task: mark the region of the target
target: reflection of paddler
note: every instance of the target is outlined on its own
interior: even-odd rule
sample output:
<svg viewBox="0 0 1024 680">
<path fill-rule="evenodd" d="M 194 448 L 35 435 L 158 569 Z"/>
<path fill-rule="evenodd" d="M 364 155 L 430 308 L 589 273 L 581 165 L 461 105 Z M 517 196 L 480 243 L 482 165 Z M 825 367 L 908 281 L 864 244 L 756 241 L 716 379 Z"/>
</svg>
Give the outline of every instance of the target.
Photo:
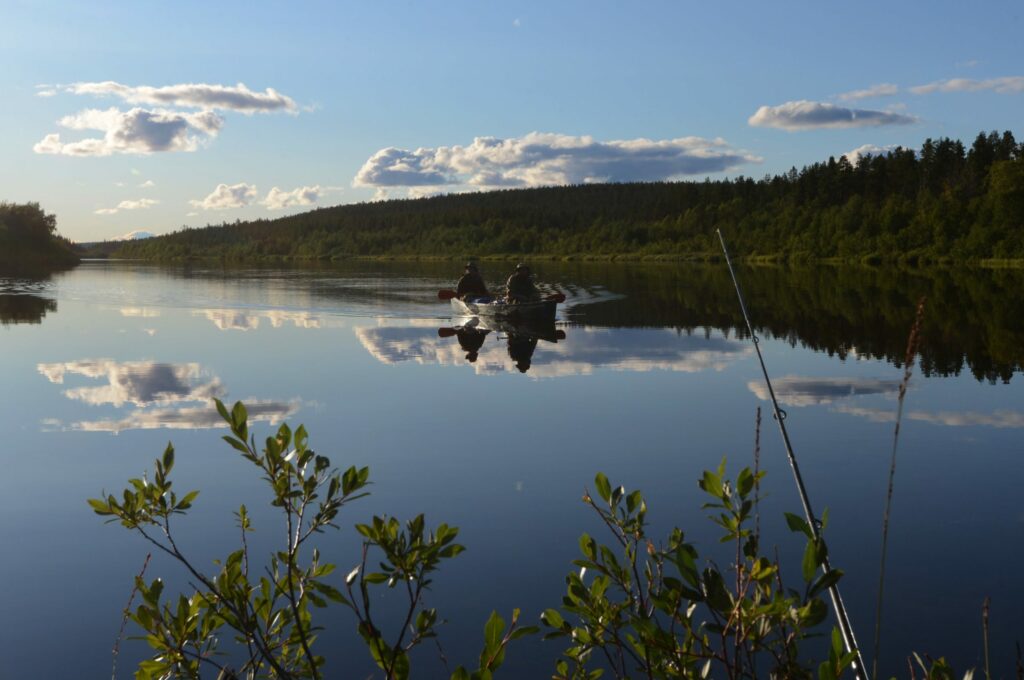
<svg viewBox="0 0 1024 680">
<path fill-rule="evenodd" d="M 516 367 L 521 373 L 525 373 L 530 368 L 532 357 L 539 338 L 525 335 L 508 334 L 507 343 L 508 353 L 510 357 L 515 363 Z"/>
<path fill-rule="evenodd" d="M 456 333 L 459 344 L 463 351 L 467 352 L 466 359 L 472 363 L 477 360 L 479 351 L 482 346 L 489 331 L 463 327 L 456 329 Z"/>
</svg>

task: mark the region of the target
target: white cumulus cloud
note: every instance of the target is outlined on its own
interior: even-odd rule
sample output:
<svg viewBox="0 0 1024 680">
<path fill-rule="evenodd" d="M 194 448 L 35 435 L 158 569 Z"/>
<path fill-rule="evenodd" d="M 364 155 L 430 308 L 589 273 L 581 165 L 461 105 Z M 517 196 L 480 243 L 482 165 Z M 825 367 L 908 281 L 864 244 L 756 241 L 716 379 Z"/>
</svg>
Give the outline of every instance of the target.
<svg viewBox="0 0 1024 680">
<path fill-rule="evenodd" d="M 114 154 L 145 154 L 168 151 L 195 151 L 203 140 L 216 136 L 224 120 L 214 112 L 183 113 L 159 109 L 149 110 L 139 108 L 123 111 L 113 107 L 105 110 L 87 109 L 60 119 L 57 125 L 74 131 L 95 130 L 105 133 L 101 138 L 88 138 L 66 143 L 61 140 L 59 133 L 51 133 L 33 147 L 35 153 L 77 156 L 108 156 Z"/>
<path fill-rule="evenodd" d="M 665 140 L 644 139 L 600 141 L 592 137 L 533 132 L 518 138 L 477 137 L 471 144 L 410 150 L 391 147 L 382 149 L 369 158 L 356 175 L 353 185 L 365 187 L 438 187 L 466 185 L 484 188 L 509 187 L 530 187 L 601 182 L 660 181 L 687 175 L 700 175 L 724 171 L 746 164 L 761 162 L 760 158 L 732 148 L 725 140 L 688 137 Z"/>
<path fill-rule="evenodd" d="M 889 83 L 881 83 L 865 89 L 856 90 L 844 93 L 838 95 L 838 99 L 845 101 L 855 101 L 863 99 L 894 95 L 898 93 L 899 89 L 897 85 Z"/>
<path fill-rule="evenodd" d="M 230 110 L 247 114 L 283 111 L 295 113 L 298 109 L 295 101 L 271 88 L 261 92 L 251 90 L 242 83 L 232 86 L 202 83 L 185 83 L 159 87 L 126 85 L 113 81 L 75 83 L 67 87 L 66 91 L 80 95 L 109 96 L 118 97 L 128 103 L 164 106 L 190 107 L 208 110 L 217 109 Z"/>
<path fill-rule="evenodd" d="M 143 198 L 136 200 L 125 200 L 120 202 L 116 207 L 110 208 L 102 208 L 95 210 L 95 214 L 105 215 L 110 214 L 115 214 L 121 211 L 137 210 L 150 208 L 155 205 L 159 204 L 159 200 Z"/>
<path fill-rule="evenodd" d="M 802 100 L 787 102 L 777 106 L 762 106 L 748 120 L 749 125 L 757 127 L 772 127 L 791 131 L 830 128 L 848 128 L 911 124 L 917 121 L 915 117 L 890 111 L 847 108 L 828 103 Z"/>
<path fill-rule="evenodd" d="M 1024 93 L 1024 76 L 1007 76 L 980 80 L 963 78 L 956 78 L 938 81 L 923 85 L 911 87 L 910 91 L 915 94 L 928 94 L 936 92 L 948 93 L 953 92 L 972 92 L 990 90 L 1003 94 Z"/>
<path fill-rule="evenodd" d="M 880 146 L 872 144 L 864 144 L 844 154 L 849 162 L 854 165 L 858 163 L 861 157 L 868 156 L 883 155 L 896 149 L 899 145 L 890 145 Z"/>
<path fill-rule="evenodd" d="M 263 202 L 268 210 L 276 210 L 299 206 L 308 206 L 316 204 L 324 190 L 318 185 L 300 187 L 290 191 L 283 190 L 275 186 L 268 193 Z"/>
<path fill-rule="evenodd" d="M 221 210 L 239 208 L 249 205 L 257 198 L 258 192 L 256 186 L 246 183 L 238 183 L 231 186 L 221 183 L 211 193 L 201 200 L 192 200 L 188 202 L 193 206 L 205 210 Z"/>
<path fill-rule="evenodd" d="M 156 183 L 151 180 L 147 180 L 139 184 L 139 188 L 152 188 L 156 186 L 155 184 Z"/>
</svg>

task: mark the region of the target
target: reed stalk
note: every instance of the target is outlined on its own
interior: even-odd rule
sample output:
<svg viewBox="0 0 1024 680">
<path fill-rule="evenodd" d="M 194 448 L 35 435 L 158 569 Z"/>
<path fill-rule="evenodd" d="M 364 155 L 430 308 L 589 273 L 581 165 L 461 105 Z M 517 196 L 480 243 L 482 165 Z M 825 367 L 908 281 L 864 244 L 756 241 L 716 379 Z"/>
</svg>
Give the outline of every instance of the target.
<svg viewBox="0 0 1024 680">
<path fill-rule="evenodd" d="M 878 662 L 880 655 L 881 625 L 886 565 L 888 532 L 891 514 L 899 437 L 906 394 L 913 371 L 913 367 L 918 348 L 926 298 L 922 297 L 918 303 L 914 322 L 911 328 L 906 350 L 903 378 L 899 386 L 897 416 L 894 430 L 886 502 L 883 519 L 879 582 L 876 606 L 872 671 L 872 677 L 878 677 Z"/>
</svg>

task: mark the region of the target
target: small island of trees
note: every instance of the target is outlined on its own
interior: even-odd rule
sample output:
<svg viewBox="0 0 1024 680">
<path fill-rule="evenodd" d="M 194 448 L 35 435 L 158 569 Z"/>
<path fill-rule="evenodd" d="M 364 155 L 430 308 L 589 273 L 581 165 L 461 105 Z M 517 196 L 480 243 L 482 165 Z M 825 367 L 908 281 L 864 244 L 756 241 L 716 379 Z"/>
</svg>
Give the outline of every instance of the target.
<svg viewBox="0 0 1024 680">
<path fill-rule="evenodd" d="M 0 266 L 9 269 L 32 268 L 61 268 L 73 266 L 80 260 L 74 251 L 71 242 L 56 232 L 56 215 L 45 213 L 38 203 L 16 203 L 0 202 Z"/>
</svg>

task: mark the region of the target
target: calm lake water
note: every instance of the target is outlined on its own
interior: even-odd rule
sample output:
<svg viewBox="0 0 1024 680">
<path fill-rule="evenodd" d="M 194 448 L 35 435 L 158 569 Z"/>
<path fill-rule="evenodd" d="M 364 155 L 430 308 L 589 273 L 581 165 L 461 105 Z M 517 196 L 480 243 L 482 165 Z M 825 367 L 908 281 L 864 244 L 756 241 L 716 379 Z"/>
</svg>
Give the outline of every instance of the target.
<svg viewBox="0 0 1024 680">
<path fill-rule="evenodd" d="M 177 449 L 176 488 L 202 490 L 192 513 L 178 522 L 179 543 L 203 565 L 235 549 L 238 537 L 231 513 L 244 501 L 259 532 L 250 542 L 255 555 L 270 550 L 280 532 L 257 474 L 225 444 L 210 398 L 247 402 L 259 437 L 284 420 L 308 427 L 312 446 L 340 466 L 370 466 L 373 494 L 342 512 L 340 533 L 326 534 L 319 545 L 342 575 L 359 561 L 359 542 L 352 525 L 383 513 L 457 525 L 468 550 L 440 571 L 428 600 L 446 618 L 440 639 L 453 666 L 476 658 L 487 614 L 521 607 L 526 620 L 559 603 L 580 532 L 602 533 L 580 497 L 597 471 L 647 496 L 654 537 L 678 524 L 703 551 L 727 565 L 714 528 L 703 516 L 697 478 L 727 455 L 733 472 L 752 463 L 755 410 L 770 403 L 724 266 L 538 265 L 538 279 L 567 293 L 555 336 L 532 343 L 503 328 L 470 338 L 442 331 L 460 323 L 435 296 L 458 272 L 439 264 L 358 264 L 322 269 L 231 269 L 92 262 L 51 277 L 0 276 L 1 461 L 0 594 L 5 622 L 0 641 L 0 678 L 110 677 L 111 650 L 132 583 L 148 551 L 144 540 L 95 516 L 84 502 L 146 471 L 170 439 Z M 891 531 L 882 657 L 883 676 L 904 675 L 910 651 L 948 656 L 959 668 L 981 664 L 981 601 L 991 596 L 991 657 L 999 676 L 1013 676 L 1014 640 L 1024 641 L 1024 509 L 1020 500 L 1024 474 L 1024 272 L 747 268 L 738 271 L 815 508 L 830 510 L 829 545 L 856 631 L 870 658 L 884 500 L 902 360 L 917 298 L 928 295 L 922 354 L 908 393 L 901 436 Z M 782 513 L 800 508 L 774 423 L 765 415 L 761 465 L 768 471 L 762 513 L 763 544 L 776 544 L 795 584 L 803 547 L 786 529 Z M 319 641 L 333 677 L 366 677 L 373 673 L 349 612 L 338 608 L 326 617 L 329 633 Z M 560 651 L 559 643 L 534 640 L 512 647 L 502 677 L 546 677 Z M 155 554 L 146 577 L 164 576 L 170 588 L 187 587 L 180 569 Z M 447 677 L 434 649 L 413 658 L 415 677 Z M 119 676 L 127 678 L 148 647 L 137 641 L 122 644 Z M 497 283 L 504 267 L 490 264 L 484 276 Z"/>
</svg>

